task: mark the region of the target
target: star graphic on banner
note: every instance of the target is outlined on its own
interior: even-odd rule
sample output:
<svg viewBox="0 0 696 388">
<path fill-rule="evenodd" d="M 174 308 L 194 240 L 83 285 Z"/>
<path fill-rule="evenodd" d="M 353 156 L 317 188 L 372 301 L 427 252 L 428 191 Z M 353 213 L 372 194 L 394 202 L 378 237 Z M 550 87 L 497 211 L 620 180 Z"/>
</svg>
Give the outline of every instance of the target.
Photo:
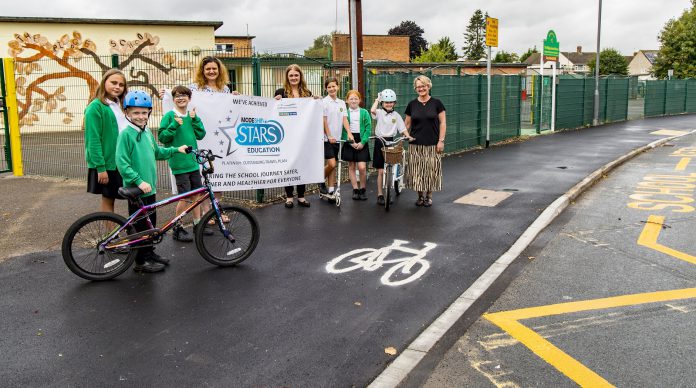
<svg viewBox="0 0 696 388">
<path fill-rule="evenodd" d="M 217 136 L 218 136 L 220 132 L 217 130 L 215 130 L 214 135 Z"/>
<path fill-rule="evenodd" d="M 229 122 L 231 122 L 231 118 L 229 115 L 227 118 L 226 116 L 226 121 Z"/>
<path fill-rule="evenodd" d="M 224 145 L 224 141 L 221 140 L 219 143 L 220 145 Z"/>
</svg>

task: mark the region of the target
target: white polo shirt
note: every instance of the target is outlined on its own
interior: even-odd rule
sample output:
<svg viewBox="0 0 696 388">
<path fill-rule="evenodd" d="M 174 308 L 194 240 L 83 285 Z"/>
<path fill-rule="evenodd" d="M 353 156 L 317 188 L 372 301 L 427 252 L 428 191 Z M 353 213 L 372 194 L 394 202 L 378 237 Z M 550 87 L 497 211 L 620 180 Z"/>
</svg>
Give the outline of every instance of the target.
<svg viewBox="0 0 696 388">
<path fill-rule="evenodd" d="M 406 128 L 403 120 L 399 113 L 395 111 L 388 113 L 382 109 L 376 109 L 375 115 L 372 115 L 373 119 L 376 119 L 375 136 L 382 137 L 392 137 L 396 135 L 397 131 L 401 134 Z"/>
<path fill-rule="evenodd" d="M 347 108 L 345 102 L 339 98 L 333 99 L 329 96 L 327 96 L 322 99 L 323 105 L 323 116 L 326 118 L 330 133 L 337 140 L 341 138 L 343 127 L 343 120 L 347 115 Z M 326 143 L 329 139 L 324 134 L 323 138 Z"/>
</svg>

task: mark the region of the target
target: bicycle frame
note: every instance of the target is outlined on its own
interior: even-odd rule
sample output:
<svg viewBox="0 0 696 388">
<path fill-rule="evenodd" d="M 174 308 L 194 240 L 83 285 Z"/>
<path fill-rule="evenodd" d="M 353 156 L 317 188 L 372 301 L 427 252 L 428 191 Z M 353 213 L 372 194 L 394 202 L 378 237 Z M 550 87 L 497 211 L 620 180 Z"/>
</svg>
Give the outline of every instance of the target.
<svg viewBox="0 0 696 388">
<path fill-rule="evenodd" d="M 212 172 L 212 163 L 210 169 L 203 168 L 203 173 L 204 183 L 203 187 L 162 200 L 150 205 L 143 205 L 127 219 L 126 223 L 111 233 L 109 237 L 99 245 L 99 251 L 116 249 L 127 246 L 133 246 L 137 244 L 155 239 L 168 231 L 193 209 L 208 199 L 216 213 L 219 228 L 225 237 L 229 239 L 230 232 L 221 221 L 222 215 L 221 215 L 218 202 L 213 193 L 208 177 L 208 171 Z M 151 211 L 163 206 L 177 202 L 183 199 L 199 195 L 203 194 L 182 212 L 182 213 L 168 221 L 161 229 L 155 228 L 147 214 Z M 149 229 L 143 232 L 138 233 L 146 233 L 135 239 L 128 239 L 128 236 L 122 239 L 115 244 L 110 244 L 121 232 L 141 217 L 145 217 Z"/>
</svg>

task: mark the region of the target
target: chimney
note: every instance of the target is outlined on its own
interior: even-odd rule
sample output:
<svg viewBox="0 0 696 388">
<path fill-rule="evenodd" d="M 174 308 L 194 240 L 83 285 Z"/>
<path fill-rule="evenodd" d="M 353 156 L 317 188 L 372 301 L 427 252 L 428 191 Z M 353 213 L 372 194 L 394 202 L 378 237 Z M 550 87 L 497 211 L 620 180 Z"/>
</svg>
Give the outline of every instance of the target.
<svg viewBox="0 0 696 388">
<path fill-rule="evenodd" d="M 578 53 L 576 54 L 582 54 L 582 46 L 577 46 L 576 52 Z"/>
</svg>

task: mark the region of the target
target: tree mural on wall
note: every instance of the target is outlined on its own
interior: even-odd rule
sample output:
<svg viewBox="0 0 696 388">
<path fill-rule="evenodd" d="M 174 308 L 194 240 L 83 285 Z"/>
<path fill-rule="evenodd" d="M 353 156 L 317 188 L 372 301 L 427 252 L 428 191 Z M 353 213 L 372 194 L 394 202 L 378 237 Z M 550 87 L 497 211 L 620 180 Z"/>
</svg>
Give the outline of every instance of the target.
<svg viewBox="0 0 696 388">
<path fill-rule="evenodd" d="M 64 124 L 72 123 L 74 116 L 64 104 L 67 99 L 65 85 L 55 86 L 56 80 L 60 80 L 77 79 L 81 81 L 81 85 L 88 88 L 89 96 L 94 96 L 101 77 L 96 78 L 87 69 L 97 67 L 103 74 L 111 68 L 108 57 L 96 55 L 97 45 L 93 40 L 83 38 L 81 32 L 73 31 L 71 35 L 65 34 L 53 42 L 41 34 L 15 34 L 15 39 L 8 42 L 10 56 L 15 59 L 16 67 L 15 71 L 20 124 L 30 126 L 39 121 L 39 112 L 52 113 L 56 111 L 60 113 Z M 159 45 L 159 37 L 146 33 L 138 33 L 135 40 L 111 39 L 109 43 L 111 53 L 123 58 L 118 67 L 126 74 L 129 87 L 141 87 L 156 95 L 158 89 L 155 85 L 155 79 L 160 84 L 170 81 L 182 81 L 191 79 L 192 66 L 189 60 L 179 60 L 173 55 L 165 53 Z M 49 63 L 56 66 L 61 70 L 49 72 L 42 68 Z"/>
</svg>

